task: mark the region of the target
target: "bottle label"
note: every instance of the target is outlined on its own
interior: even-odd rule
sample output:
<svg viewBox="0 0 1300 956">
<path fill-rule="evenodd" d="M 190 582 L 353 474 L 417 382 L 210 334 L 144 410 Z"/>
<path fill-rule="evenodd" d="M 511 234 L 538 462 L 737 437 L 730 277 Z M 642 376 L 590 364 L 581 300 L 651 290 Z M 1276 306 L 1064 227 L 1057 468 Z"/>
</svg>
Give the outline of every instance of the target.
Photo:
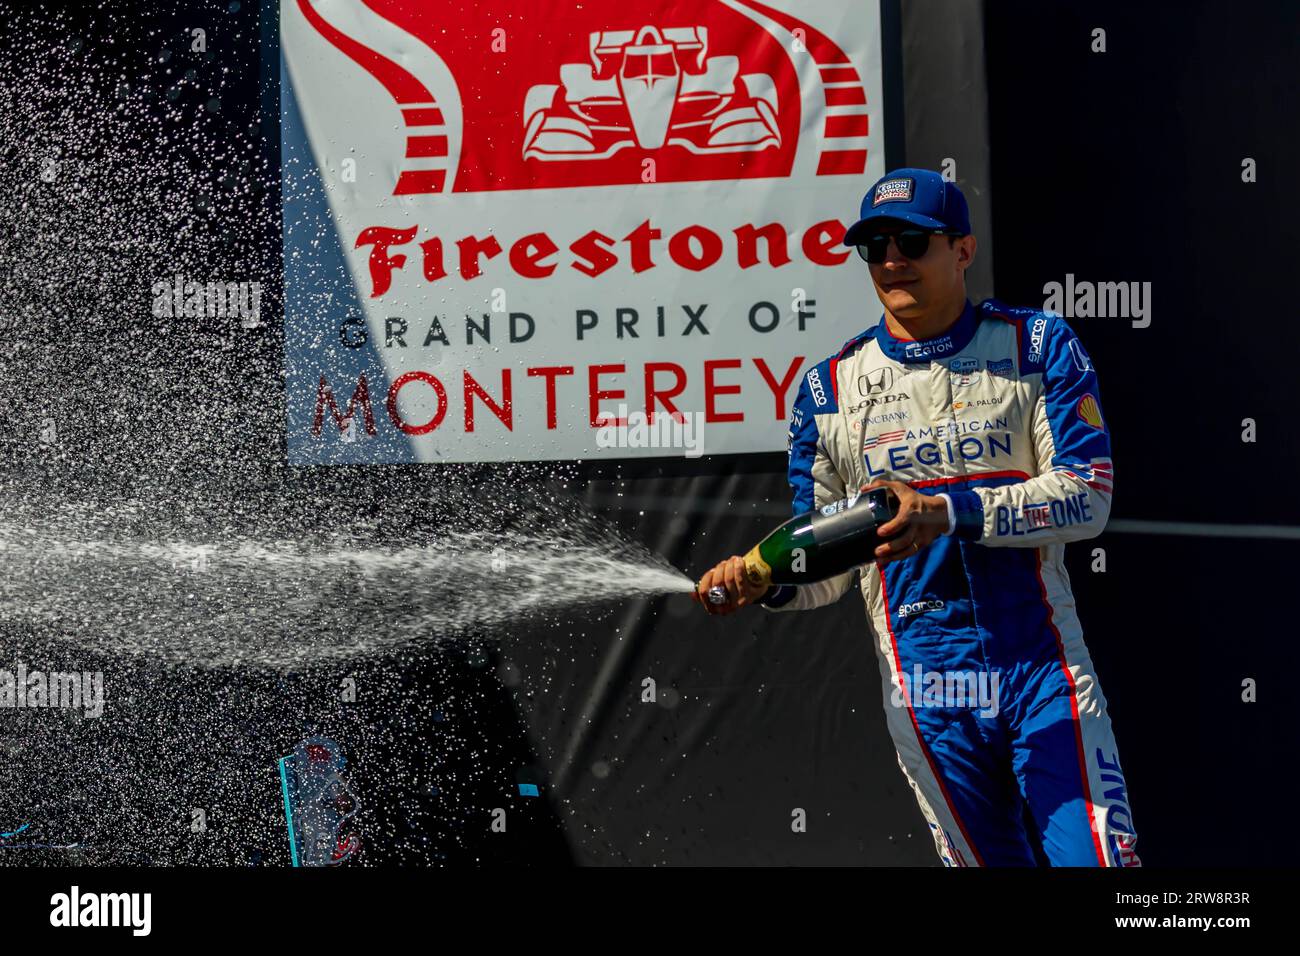
<svg viewBox="0 0 1300 956">
<path fill-rule="evenodd" d="M 744 557 L 746 575 L 751 583 L 757 587 L 769 587 L 772 583 L 772 568 L 762 557 L 758 546 L 756 544 Z"/>
</svg>

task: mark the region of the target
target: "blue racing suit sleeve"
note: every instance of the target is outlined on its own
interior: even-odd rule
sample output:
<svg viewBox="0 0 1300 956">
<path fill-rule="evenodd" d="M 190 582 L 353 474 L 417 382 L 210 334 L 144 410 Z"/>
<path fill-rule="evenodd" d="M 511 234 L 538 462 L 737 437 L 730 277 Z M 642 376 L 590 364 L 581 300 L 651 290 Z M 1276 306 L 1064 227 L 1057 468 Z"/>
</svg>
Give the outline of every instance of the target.
<svg viewBox="0 0 1300 956">
<path fill-rule="evenodd" d="M 845 481 L 835 469 L 825 451 L 816 421 L 817 407 L 806 374 L 802 381 L 792 410 L 788 440 L 788 480 L 793 493 L 792 511 L 796 516 L 847 496 Z M 780 585 L 758 604 L 770 610 L 806 610 L 830 604 L 842 597 L 858 572 L 854 569 L 824 580 L 804 585 Z M 827 365 L 823 362 L 822 375 L 827 373 Z"/>
<path fill-rule="evenodd" d="M 990 546 L 1034 547 L 1094 537 L 1103 530 L 1110 512 L 1113 483 L 1109 433 L 1102 414 L 1096 373 L 1081 343 L 1062 317 L 1044 313 L 1029 326 L 1029 334 L 1021 360 L 1021 375 L 1041 373 L 1041 384 L 1033 412 L 1032 433 L 1039 473 L 1029 479 L 999 486 L 950 493 L 956 516 L 956 536 Z"/>
</svg>

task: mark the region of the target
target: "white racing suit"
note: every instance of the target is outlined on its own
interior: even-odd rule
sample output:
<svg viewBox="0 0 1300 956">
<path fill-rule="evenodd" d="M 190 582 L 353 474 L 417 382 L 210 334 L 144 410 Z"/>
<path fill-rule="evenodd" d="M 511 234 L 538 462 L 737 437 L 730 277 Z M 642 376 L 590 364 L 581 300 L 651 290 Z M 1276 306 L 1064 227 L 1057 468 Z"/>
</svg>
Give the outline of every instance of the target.
<svg viewBox="0 0 1300 956">
<path fill-rule="evenodd" d="M 822 582 L 780 588 L 763 602 L 773 611 L 811 609 L 838 600 L 858 575 L 880 664 L 887 721 L 900 761 L 944 861 L 950 865 L 1138 866 L 1134 824 L 1105 701 L 1083 638 L 1063 560 L 1064 544 L 1100 534 L 1108 518 L 1113 482 L 1108 431 L 1101 411 L 1096 374 L 1082 346 L 1062 317 L 988 302 L 967 306 L 957 323 L 936 340 L 897 340 L 883 322 L 847 343 L 841 352 L 806 371 L 792 412 L 788 467 L 795 514 L 836 501 L 875 479 L 901 480 L 923 494 L 947 493 L 952 502 L 957 527 L 915 555 L 879 568 L 872 563 Z"/>
</svg>

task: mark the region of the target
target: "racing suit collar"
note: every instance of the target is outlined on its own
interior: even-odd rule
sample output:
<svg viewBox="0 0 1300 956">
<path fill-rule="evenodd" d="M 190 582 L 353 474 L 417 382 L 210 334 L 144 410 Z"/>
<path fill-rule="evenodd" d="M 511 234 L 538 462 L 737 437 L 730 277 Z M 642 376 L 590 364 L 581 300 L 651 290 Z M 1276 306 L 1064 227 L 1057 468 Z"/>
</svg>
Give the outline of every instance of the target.
<svg viewBox="0 0 1300 956">
<path fill-rule="evenodd" d="M 962 313 L 955 323 L 944 332 L 934 338 L 917 340 L 908 340 L 896 338 L 889 329 L 884 314 L 880 319 L 876 340 L 883 352 L 895 361 L 916 363 L 927 362 L 956 354 L 966 347 L 973 337 L 978 324 L 976 308 L 967 299 Z"/>
</svg>

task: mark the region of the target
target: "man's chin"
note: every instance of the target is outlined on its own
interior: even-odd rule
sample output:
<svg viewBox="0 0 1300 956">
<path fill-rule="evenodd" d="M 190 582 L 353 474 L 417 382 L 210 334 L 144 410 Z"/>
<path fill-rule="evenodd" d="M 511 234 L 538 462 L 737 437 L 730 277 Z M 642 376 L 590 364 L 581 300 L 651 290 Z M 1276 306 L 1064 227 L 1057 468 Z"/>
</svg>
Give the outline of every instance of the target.
<svg viewBox="0 0 1300 956">
<path fill-rule="evenodd" d="M 887 292 L 882 298 L 882 302 L 885 306 L 895 317 L 904 319 L 919 316 L 923 310 L 922 306 L 910 292 L 904 289 L 898 289 Z"/>
</svg>

